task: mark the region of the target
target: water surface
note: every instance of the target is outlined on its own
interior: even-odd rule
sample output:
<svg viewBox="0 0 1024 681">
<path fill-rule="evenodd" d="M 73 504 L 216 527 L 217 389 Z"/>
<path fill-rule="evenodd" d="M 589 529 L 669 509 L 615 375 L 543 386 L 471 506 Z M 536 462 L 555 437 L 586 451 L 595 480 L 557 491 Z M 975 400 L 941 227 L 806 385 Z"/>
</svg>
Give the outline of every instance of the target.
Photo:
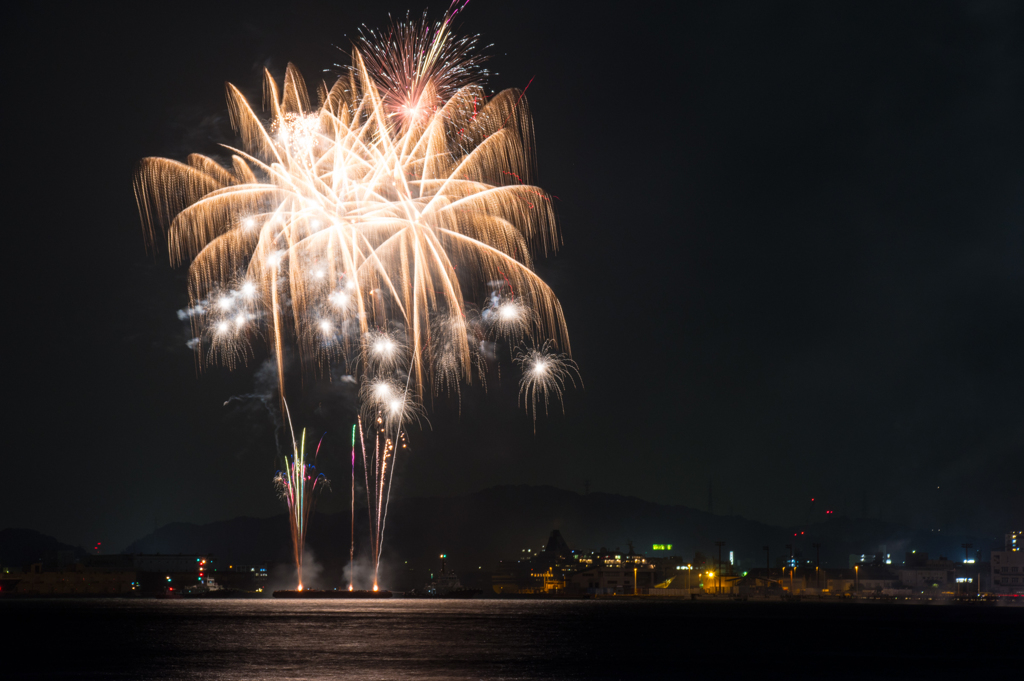
<svg viewBox="0 0 1024 681">
<path fill-rule="evenodd" d="M 1024 632 L 1024 610 L 989 607 L 860 604 L 701 602 L 639 600 L 559 601 L 476 600 L 464 601 L 400 600 L 380 601 L 180 600 L 42 600 L 0 600 L 0 618 L 7 632 L 4 679 L 663 679 L 702 676 L 709 670 L 722 677 L 847 679 L 976 677 L 983 670 L 1012 670 Z"/>
</svg>

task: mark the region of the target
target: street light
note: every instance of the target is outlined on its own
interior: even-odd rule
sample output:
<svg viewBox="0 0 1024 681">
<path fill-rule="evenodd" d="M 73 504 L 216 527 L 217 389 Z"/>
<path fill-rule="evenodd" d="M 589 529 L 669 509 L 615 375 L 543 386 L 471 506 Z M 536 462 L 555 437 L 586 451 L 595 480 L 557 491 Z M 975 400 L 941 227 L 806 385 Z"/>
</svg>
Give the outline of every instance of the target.
<svg viewBox="0 0 1024 681">
<path fill-rule="evenodd" d="M 794 560 L 794 552 L 792 544 L 786 544 L 784 547 L 790 549 L 791 556 L 790 557 L 789 566 L 792 568 Z M 792 572 L 791 574 L 791 593 L 792 591 Z M 781 577 L 784 578 L 784 571 Z"/>
<path fill-rule="evenodd" d="M 770 582 L 770 546 L 766 545 L 761 548 L 766 552 L 766 589 Z"/>
<path fill-rule="evenodd" d="M 721 554 L 722 548 L 725 544 L 725 541 L 716 541 L 715 544 L 719 549 L 718 564 L 718 592 L 720 595 L 722 591 L 721 582 L 722 563 Z"/>
<path fill-rule="evenodd" d="M 820 567 L 820 543 L 815 542 L 811 545 L 816 549 L 816 588 L 820 589 L 819 569 Z"/>
</svg>

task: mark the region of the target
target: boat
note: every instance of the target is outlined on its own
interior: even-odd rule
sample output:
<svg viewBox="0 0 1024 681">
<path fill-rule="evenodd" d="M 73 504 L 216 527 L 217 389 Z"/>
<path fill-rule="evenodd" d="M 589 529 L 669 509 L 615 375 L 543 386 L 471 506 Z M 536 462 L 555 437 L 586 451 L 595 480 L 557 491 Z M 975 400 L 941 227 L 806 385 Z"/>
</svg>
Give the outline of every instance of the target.
<svg viewBox="0 0 1024 681">
<path fill-rule="evenodd" d="M 314 599 L 379 599 L 392 597 L 392 592 L 385 590 L 374 591 L 370 590 L 341 590 L 337 589 L 327 590 L 305 589 L 301 590 L 277 590 L 273 592 L 273 598 Z"/>
<path fill-rule="evenodd" d="M 481 589 L 463 587 L 456 573 L 446 569 L 446 553 L 440 556 L 442 563 L 440 572 L 432 576 L 432 581 L 425 586 L 422 594 L 415 594 L 422 597 L 453 599 L 463 599 L 474 598 L 482 593 Z"/>
</svg>

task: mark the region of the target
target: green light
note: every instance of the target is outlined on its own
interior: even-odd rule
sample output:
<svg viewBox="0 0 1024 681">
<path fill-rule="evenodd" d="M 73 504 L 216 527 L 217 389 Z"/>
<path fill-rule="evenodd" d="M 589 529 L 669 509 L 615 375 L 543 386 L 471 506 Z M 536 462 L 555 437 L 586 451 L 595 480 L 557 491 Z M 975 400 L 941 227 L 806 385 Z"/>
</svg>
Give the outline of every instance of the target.
<svg viewBox="0 0 1024 681">
<path fill-rule="evenodd" d="M 672 544 L 653 544 L 653 550 L 672 550 L 673 546 Z"/>
</svg>

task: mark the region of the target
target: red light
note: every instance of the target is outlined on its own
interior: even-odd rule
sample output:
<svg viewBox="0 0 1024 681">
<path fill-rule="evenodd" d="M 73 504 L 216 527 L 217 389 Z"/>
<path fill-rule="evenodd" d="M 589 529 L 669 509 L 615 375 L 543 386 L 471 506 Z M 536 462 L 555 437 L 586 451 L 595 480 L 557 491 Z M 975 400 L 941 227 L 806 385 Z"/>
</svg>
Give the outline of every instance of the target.
<svg viewBox="0 0 1024 681">
<path fill-rule="evenodd" d="M 812 502 L 815 501 L 815 498 L 812 498 L 811 500 Z"/>
<path fill-rule="evenodd" d="M 802 535 L 805 533 L 802 531 L 799 533 Z"/>
</svg>

